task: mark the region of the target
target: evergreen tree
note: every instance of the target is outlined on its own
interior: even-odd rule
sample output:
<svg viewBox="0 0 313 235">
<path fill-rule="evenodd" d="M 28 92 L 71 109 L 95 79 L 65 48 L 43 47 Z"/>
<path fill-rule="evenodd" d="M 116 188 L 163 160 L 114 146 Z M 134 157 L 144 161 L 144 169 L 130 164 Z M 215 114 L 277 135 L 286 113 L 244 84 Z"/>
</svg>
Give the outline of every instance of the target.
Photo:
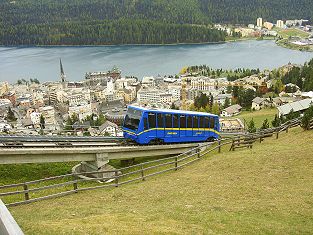
<svg viewBox="0 0 313 235">
<path fill-rule="evenodd" d="M 41 113 L 40 120 L 40 125 L 41 129 L 45 129 L 45 119 L 43 115 Z"/>
<path fill-rule="evenodd" d="M 310 107 L 310 108 L 305 111 L 303 116 L 302 118 L 301 125 L 304 130 L 309 130 L 311 121 L 313 120 L 313 106 Z"/>
<path fill-rule="evenodd" d="M 7 120 L 10 121 L 16 121 L 17 119 L 14 114 L 14 113 L 11 108 L 10 106 L 8 109 L 7 116 Z"/>
<path fill-rule="evenodd" d="M 272 122 L 272 126 L 275 127 L 279 127 L 281 124 L 281 120 L 276 113 L 274 120 Z"/>
<path fill-rule="evenodd" d="M 255 133 L 256 131 L 255 123 L 253 119 L 252 118 L 248 124 L 248 132 L 251 133 Z"/>
<path fill-rule="evenodd" d="M 269 124 L 267 117 L 263 122 L 263 123 L 261 127 L 262 130 L 267 129 L 270 127 Z"/>
<path fill-rule="evenodd" d="M 226 97 L 224 105 L 224 108 L 226 108 L 230 106 L 230 99 L 227 97 Z"/>
<path fill-rule="evenodd" d="M 219 115 L 220 113 L 219 107 L 218 103 L 215 102 L 212 107 L 212 109 L 211 113 L 214 114 Z"/>
</svg>

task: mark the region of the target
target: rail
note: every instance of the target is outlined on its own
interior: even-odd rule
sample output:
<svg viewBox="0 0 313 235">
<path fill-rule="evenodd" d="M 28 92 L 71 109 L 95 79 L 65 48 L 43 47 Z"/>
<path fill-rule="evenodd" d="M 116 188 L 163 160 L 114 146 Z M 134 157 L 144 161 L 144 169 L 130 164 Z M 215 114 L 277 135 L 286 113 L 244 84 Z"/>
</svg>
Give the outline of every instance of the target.
<svg viewBox="0 0 313 235">
<path fill-rule="evenodd" d="M 11 214 L 1 200 L 0 201 L 0 234 L 3 235 L 22 235 L 24 234 L 14 219 Z"/>
<path fill-rule="evenodd" d="M 148 178 L 171 171 L 176 171 L 194 162 L 198 161 L 208 154 L 214 151 L 221 153 L 224 146 L 230 145 L 230 151 L 234 151 L 238 148 L 251 148 L 256 141 L 262 142 L 266 138 L 274 136 L 278 138 L 280 133 L 284 131 L 288 132 L 289 129 L 300 125 L 301 119 L 294 119 L 278 127 L 259 131 L 255 133 L 242 134 L 231 138 L 220 139 L 213 142 L 202 145 L 175 156 L 149 161 L 115 170 L 95 171 L 80 173 L 74 173 L 51 177 L 22 183 L 0 186 L 0 198 L 8 198 L 6 206 L 14 206 L 38 201 L 50 198 L 54 198 L 84 191 L 102 188 L 116 187 L 137 181 L 143 181 Z M 78 176 L 96 175 L 99 177 L 93 178 L 79 178 Z"/>
</svg>

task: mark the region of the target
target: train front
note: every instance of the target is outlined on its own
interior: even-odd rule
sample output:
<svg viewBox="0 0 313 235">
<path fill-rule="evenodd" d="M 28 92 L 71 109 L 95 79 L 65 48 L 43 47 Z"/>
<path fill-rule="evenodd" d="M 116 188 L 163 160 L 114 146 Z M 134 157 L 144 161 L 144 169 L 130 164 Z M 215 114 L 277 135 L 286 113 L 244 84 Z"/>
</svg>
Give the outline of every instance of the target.
<svg viewBox="0 0 313 235">
<path fill-rule="evenodd" d="M 124 138 L 133 140 L 139 143 L 139 135 L 138 135 L 140 132 L 140 122 L 142 118 L 142 110 L 132 106 L 128 106 L 128 109 L 124 119 L 123 128 L 123 134 Z"/>
</svg>

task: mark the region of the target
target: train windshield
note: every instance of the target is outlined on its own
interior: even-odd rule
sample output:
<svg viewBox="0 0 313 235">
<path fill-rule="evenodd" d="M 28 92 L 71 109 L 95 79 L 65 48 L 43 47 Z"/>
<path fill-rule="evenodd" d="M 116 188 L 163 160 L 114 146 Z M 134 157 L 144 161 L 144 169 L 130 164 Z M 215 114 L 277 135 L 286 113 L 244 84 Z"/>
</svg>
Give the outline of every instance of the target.
<svg viewBox="0 0 313 235">
<path fill-rule="evenodd" d="M 128 128 L 129 129 L 137 131 L 140 121 L 142 115 L 142 111 L 131 108 L 128 108 L 127 113 L 125 117 L 124 123 L 124 127 Z"/>
</svg>

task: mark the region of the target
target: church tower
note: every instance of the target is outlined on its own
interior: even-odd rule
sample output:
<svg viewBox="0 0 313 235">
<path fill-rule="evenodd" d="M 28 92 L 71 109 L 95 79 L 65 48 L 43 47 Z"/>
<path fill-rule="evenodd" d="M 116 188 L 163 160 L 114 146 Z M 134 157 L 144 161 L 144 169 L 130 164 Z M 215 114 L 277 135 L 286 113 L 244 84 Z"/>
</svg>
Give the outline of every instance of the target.
<svg viewBox="0 0 313 235">
<path fill-rule="evenodd" d="M 61 59 L 60 57 L 60 74 L 61 72 L 60 76 L 63 89 L 64 88 L 68 87 L 66 86 L 67 84 L 66 79 L 66 75 L 65 75 Z"/>
</svg>

